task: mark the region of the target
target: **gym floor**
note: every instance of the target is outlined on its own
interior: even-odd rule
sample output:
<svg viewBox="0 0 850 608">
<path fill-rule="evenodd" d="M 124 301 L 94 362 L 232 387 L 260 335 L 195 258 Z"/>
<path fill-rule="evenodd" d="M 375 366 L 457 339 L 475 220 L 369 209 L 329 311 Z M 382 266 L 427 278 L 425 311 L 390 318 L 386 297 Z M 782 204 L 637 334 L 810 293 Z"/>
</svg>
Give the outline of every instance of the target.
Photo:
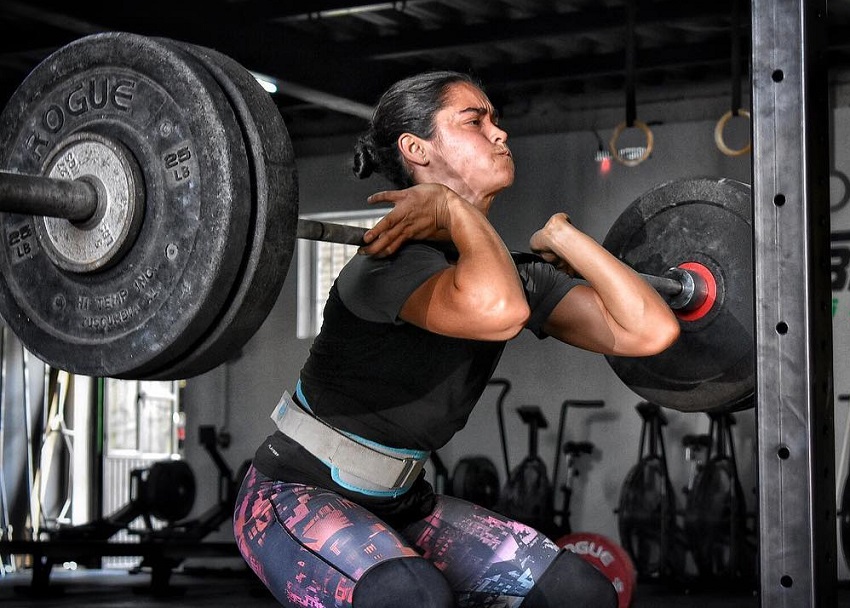
<svg viewBox="0 0 850 608">
<path fill-rule="evenodd" d="M 5 608 L 55 608 L 70 607 L 123 608 L 202 607 L 206 608 L 229 607 L 273 608 L 279 605 L 246 569 L 238 566 L 218 568 L 194 568 L 187 566 L 172 574 L 167 594 L 151 594 L 149 573 L 141 572 L 135 573 L 124 570 L 102 570 L 58 571 L 51 574 L 49 589 L 35 593 L 31 586 L 31 577 L 27 570 L 0 577 L 0 604 Z M 714 589 L 687 591 L 653 583 L 640 583 L 636 590 L 631 608 L 757 608 L 759 604 L 756 594 L 752 591 Z M 850 587 L 841 582 L 838 591 L 838 608 L 850 607 Z"/>
</svg>

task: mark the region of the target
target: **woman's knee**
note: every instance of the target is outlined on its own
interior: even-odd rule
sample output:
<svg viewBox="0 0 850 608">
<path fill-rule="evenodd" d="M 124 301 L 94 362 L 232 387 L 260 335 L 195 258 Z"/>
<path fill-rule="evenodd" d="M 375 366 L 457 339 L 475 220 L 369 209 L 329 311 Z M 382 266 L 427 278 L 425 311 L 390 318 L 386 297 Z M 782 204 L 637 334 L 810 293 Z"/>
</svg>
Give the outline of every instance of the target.
<svg viewBox="0 0 850 608">
<path fill-rule="evenodd" d="M 402 606 L 421 608 L 451 608 L 455 606 L 454 595 L 448 582 L 433 564 L 421 557 L 401 557 L 384 561 L 372 567 L 359 579 L 354 588 L 352 604 L 353 608 L 398 608 Z"/>
<path fill-rule="evenodd" d="M 610 580 L 597 569 L 574 553 L 569 551 L 562 551 L 536 582 L 522 603 L 522 608 L 558 608 L 564 606 L 575 608 L 616 608 L 618 604 L 617 592 Z"/>
</svg>

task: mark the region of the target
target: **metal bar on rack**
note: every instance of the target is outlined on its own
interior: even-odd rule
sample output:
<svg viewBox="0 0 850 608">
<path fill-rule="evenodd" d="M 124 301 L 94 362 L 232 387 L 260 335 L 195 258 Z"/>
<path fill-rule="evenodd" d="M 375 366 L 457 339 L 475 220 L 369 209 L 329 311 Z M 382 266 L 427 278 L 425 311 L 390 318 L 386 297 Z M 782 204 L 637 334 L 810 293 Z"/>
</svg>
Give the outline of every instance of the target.
<svg viewBox="0 0 850 608">
<path fill-rule="evenodd" d="M 825 52 L 826 0 L 752 0 L 753 173 L 756 348 L 756 375 L 759 512 L 760 596 L 761 606 L 794 608 L 836 605 L 836 536 L 833 421 L 830 377 L 832 366 L 829 266 L 829 201 L 827 152 L 828 86 Z"/>
</svg>

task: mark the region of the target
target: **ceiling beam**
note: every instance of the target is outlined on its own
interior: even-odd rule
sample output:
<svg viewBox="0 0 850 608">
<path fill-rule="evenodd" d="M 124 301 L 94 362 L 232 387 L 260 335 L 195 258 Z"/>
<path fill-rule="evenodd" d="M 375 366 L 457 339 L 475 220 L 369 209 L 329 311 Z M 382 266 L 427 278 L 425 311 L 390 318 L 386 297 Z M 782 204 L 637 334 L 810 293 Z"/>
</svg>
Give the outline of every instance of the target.
<svg viewBox="0 0 850 608">
<path fill-rule="evenodd" d="M 493 21 L 484 24 L 444 26 L 435 31 L 410 32 L 406 31 L 396 36 L 385 36 L 368 41 L 340 44 L 337 49 L 344 55 L 384 60 L 414 57 L 424 52 L 445 51 L 503 42 L 517 42 L 545 38 L 560 38 L 578 36 L 587 36 L 612 30 L 626 29 L 626 13 L 624 8 L 618 7 L 609 8 L 590 6 L 575 13 L 555 13 L 529 19 Z M 637 17 L 637 27 L 659 24 L 673 24 L 684 21 L 703 21 L 713 18 L 727 18 L 731 10 L 729 0 L 694 0 L 688 3 L 677 0 L 667 0 L 662 3 L 639 2 Z"/>
<path fill-rule="evenodd" d="M 522 64 L 504 65 L 480 71 L 477 75 L 488 89 L 494 86 L 501 89 L 509 83 L 527 85 L 549 82 L 587 81 L 609 76 L 625 76 L 625 52 L 617 52 L 606 54 L 595 54 L 563 60 L 534 61 Z M 720 38 L 715 38 L 698 44 L 683 45 L 637 52 L 634 69 L 639 73 L 663 69 L 685 68 L 698 69 L 702 66 L 729 64 L 730 60 L 729 45 L 727 40 Z M 749 51 L 746 47 L 742 49 L 742 63 L 749 64 Z"/>
<path fill-rule="evenodd" d="M 69 13 L 60 10 L 46 8 L 33 3 L 25 3 L 15 0 L 6 0 L 0 4 L 0 14 L 5 14 L 14 17 L 26 19 L 53 27 L 80 36 L 91 34 L 104 31 L 102 26 L 84 19 L 75 18 Z M 73 7 L 73 5 L 66 5 L 66 7 Z"/>
<path fill-rule="evenodd" d="M 281 2 L 280 0 L 245 0 L 241 2 L 228 3 L 228 8 L 233 11 L 234 16 L 241 16 L 249 20 L 298 20 L 329 19 L 345 16 L 359 12 L 390 10 L 402 11 L 405 6 L 431 3 L 435 0 L 414 0 L 382 2 L 345 0 L 306 0 Z"/>
<path fill-rule="evenodd" d="M 325 42 L 296 31 L 289 32 L 272 23 L 234 23 L 212 10 L 206 12 L 203 27 L 197 27 L 196 7 L 190 3 L 174 4 L 172 0 L 150 0 L 145 3 L 131 3 L 124 5 L 120 11 L 102 11 L 88 2 L 74 6 L 76 17 L 72 18 L 60 11 L 62 4 L 48 0 L 36 8 L 12 0 L 8 8 L 23 17 L 44 24 L 65 24 L 68 31 L 77 36 L 106 31 L 129 31 L 151 36 L 161 36 L 214 48 L 232 57 L 250 70 L 265 74 L 284 85 L 289 96 L 362 118 L 375 100 L 383 83 L 378 81 L 370 88 L 367 79 L 351 77 L 364 69 L 361 60 L 342 57 L 332 51 Z M 169 15 L 169 19 L 162 19 L 161 15 Z"/>
</svg>

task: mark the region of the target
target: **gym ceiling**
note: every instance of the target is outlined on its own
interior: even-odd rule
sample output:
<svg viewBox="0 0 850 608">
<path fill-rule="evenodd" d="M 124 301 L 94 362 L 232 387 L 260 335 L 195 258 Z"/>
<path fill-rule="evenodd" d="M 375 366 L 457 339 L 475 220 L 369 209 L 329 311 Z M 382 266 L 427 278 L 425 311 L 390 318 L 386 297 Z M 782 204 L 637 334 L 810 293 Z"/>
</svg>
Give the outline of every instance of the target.
<svg viewBox="0 0 850 608">
<path fill-rule="evenodd" d="M 172 38 L 216 48 L 254 72 L 277 79 L 280 91 L 273 96 L 285 120 L 294 144 L 307 138 L 323 138 L 360 132 L 378 95 L 394 80 L 419 71 L 438 68 L 468 71 L 480 78 L 505 120 L 525 118 L 541 108 L 592 107 L 604 98 L 609 105 L 626 104 L 626 84 L 633 83 L 638 106 L 645 99 L 686 98 L 689 90 L 712 91 L 717 95 L 732 94 L 733 56 L 738 58 L 745 102 L 748 97 L 750 18 L 748 0 L 634 0 L 632 38 L 628 34 L 630 0 L 412 0 L 393 2 L 355 2 L 351 0 L 150 0 L 131 2 L 68 2 L 56 0 L 1 0 L 0 5 L 0 106 L 4 103 L 36 64 L 57 48 L 77 38 L 102 31 L 125 31 Z M 829 2 L 829 64 L 833 76 L 850 66 L 850 0 Z M 736 23 L 740 42 L 737 52 L 732 43 Z M 631 70 L 626 59 L 633 50 Z"/>
</svg>

